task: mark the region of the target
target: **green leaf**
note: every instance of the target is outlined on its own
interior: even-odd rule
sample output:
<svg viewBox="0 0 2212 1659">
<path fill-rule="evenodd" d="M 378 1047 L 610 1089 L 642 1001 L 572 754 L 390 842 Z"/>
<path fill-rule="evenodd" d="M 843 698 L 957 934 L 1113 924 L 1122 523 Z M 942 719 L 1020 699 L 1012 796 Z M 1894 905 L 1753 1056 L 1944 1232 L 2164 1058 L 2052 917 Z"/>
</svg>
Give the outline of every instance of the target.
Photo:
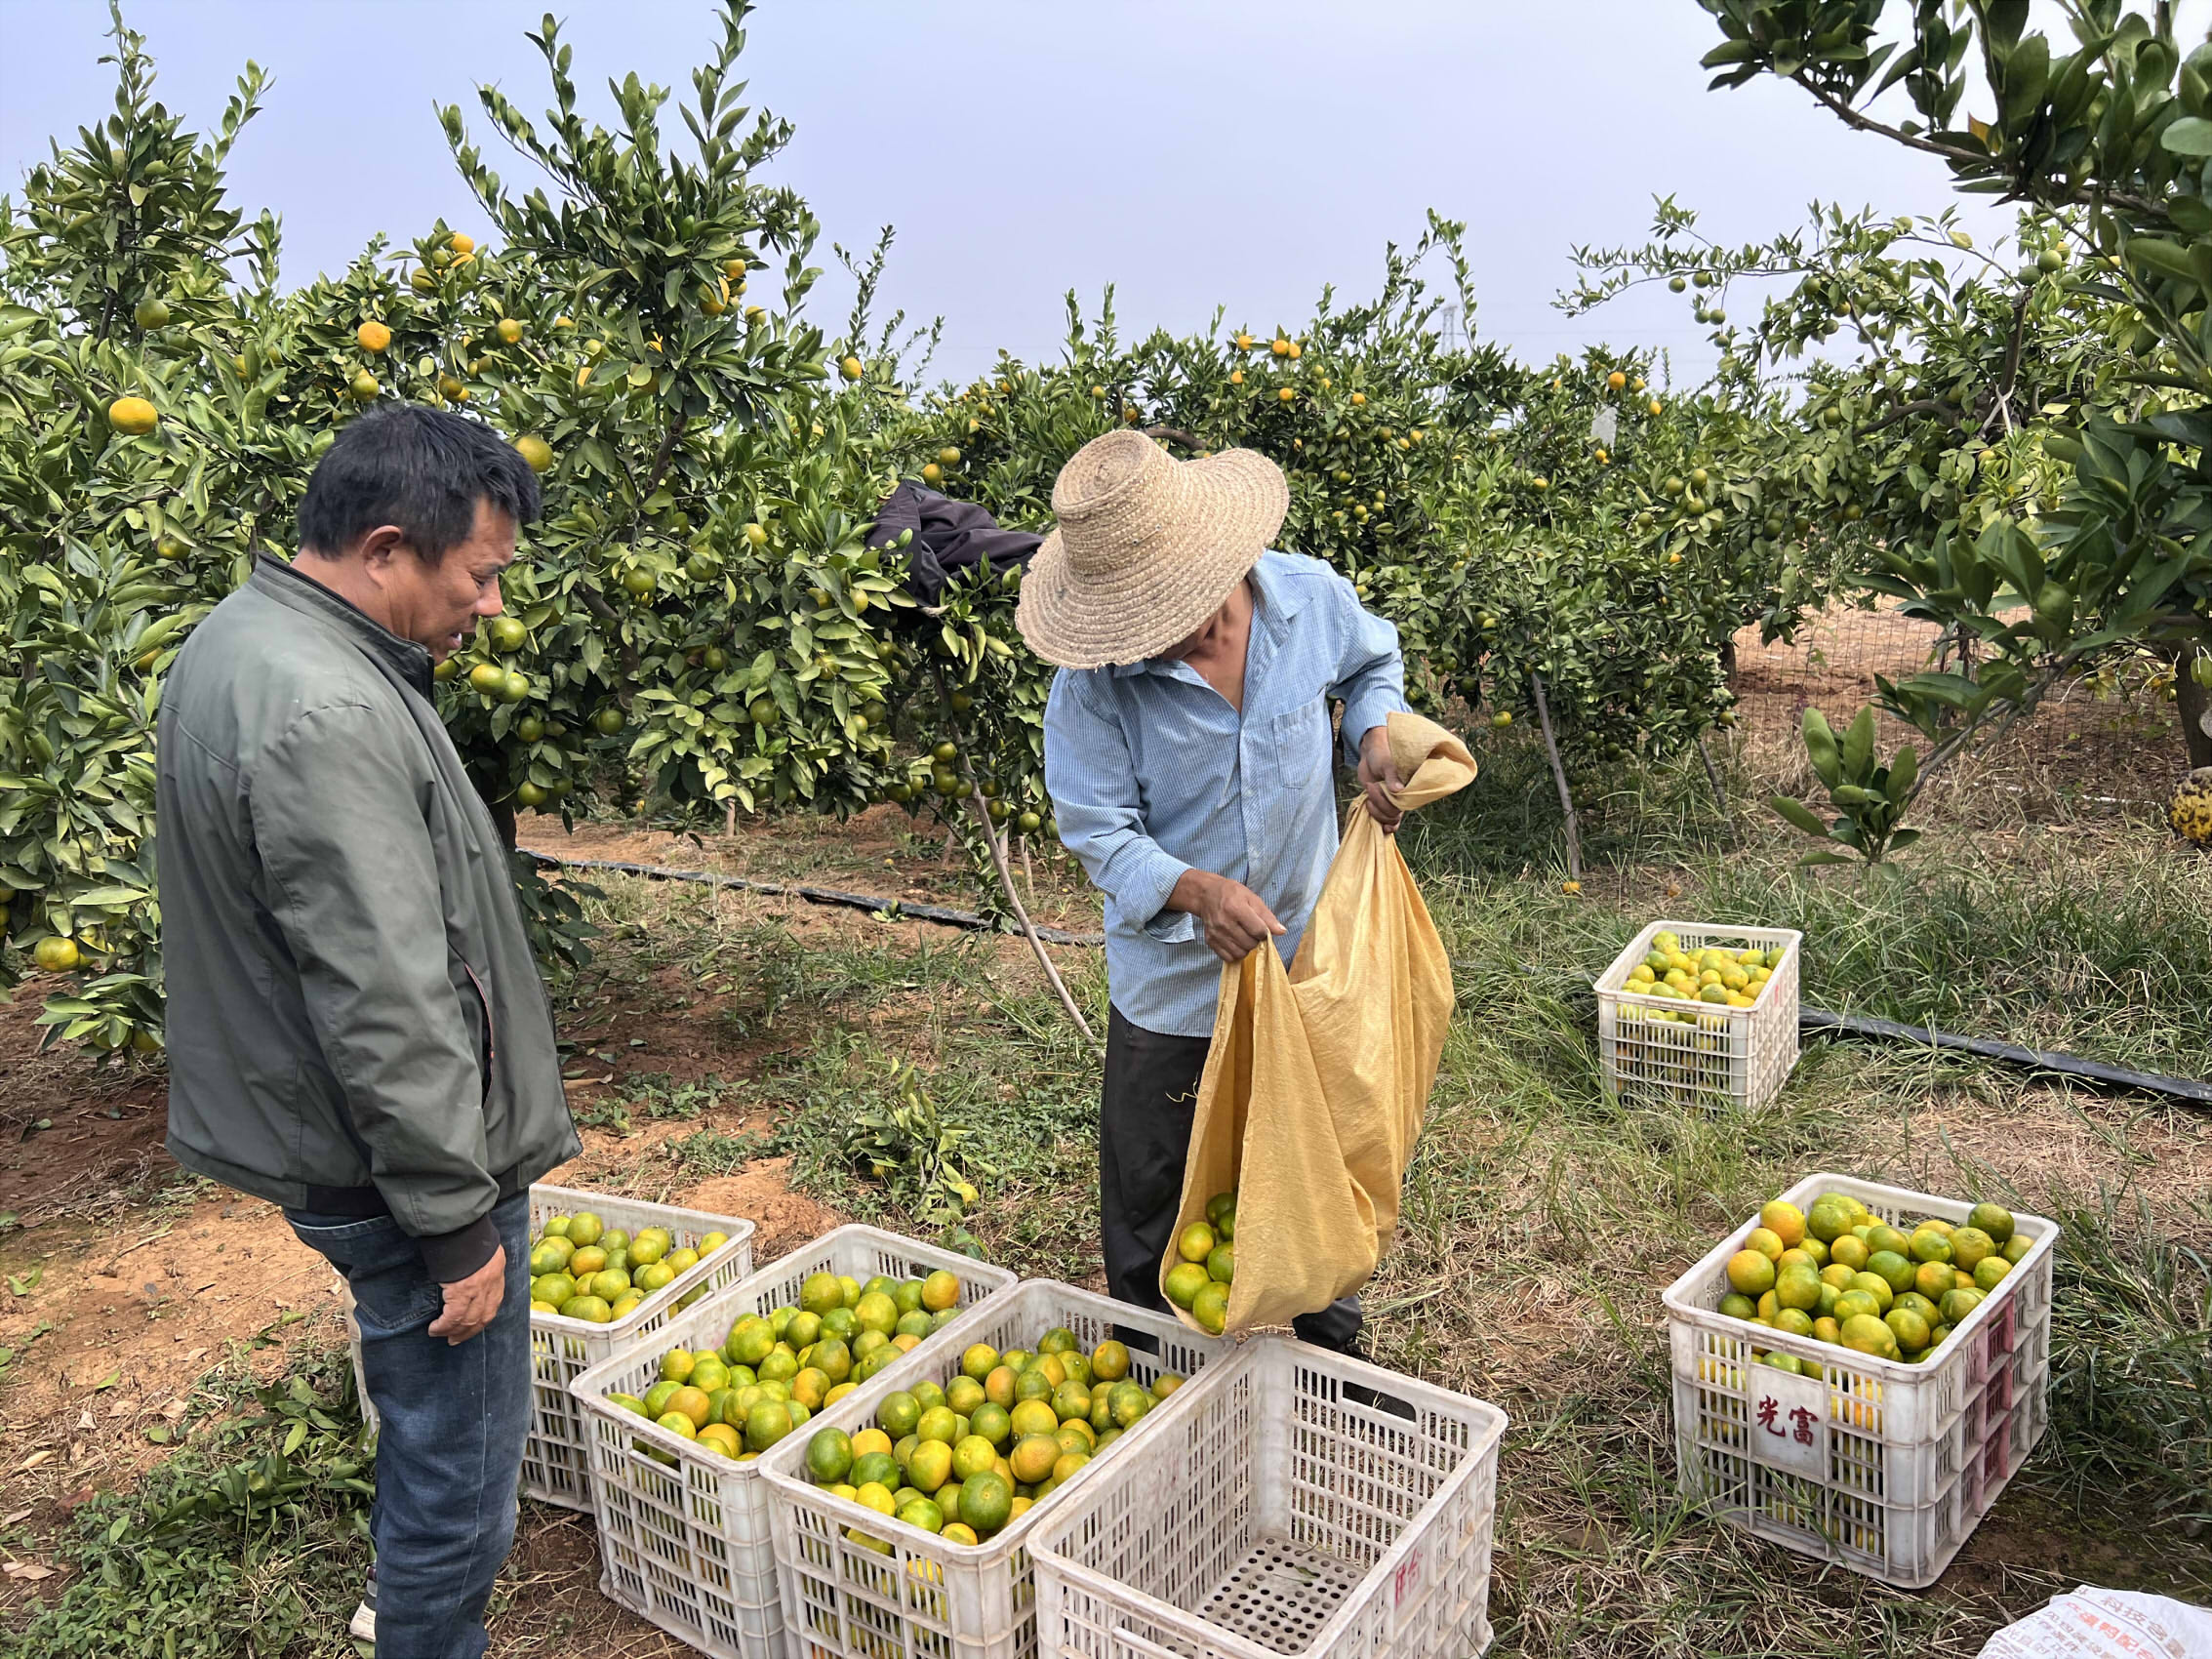
<svg viewBox="0 0 2212 1659">
<path fill-rule="evenodd" d="M 1800 802 L 1789 797 L 1778 795 L 1770 797 L 1769 806 L 1794 827 L 1811 835 L 1824 839 L 1828 838 L 1829 832 L 1827 825 Z"/>
<path fill-rule="evenodd" d="M 1843 741 L 1842 753 L 1844 771 L 1852 780 L 1866 777 L 1870 765 L 1875 736 L 1875 716 L 1871 706 L 1863 706 L 1852 722 Z"/>
<path fill-rule="evenodd" d="M 1884 789 L 1885 795 L 1891 804 L 1901 808 L 1909 801 L 1918 778 L 1918 757 L 1916 749 L 1910 745 L 1899 750 L 1890 767 Z"/>
<path fill-rule="evenodd" d="M 1837 748 L 1834 734 L 1824 714 L 1816 708 L 1808 708 L 1803 715 L 1802 728 L 1804 742 L 1815 770 L 1824 784 L 1832 789 L 1839 780 Z"/>
<path fill-rule="evenodd" d="M 2192 116 L 2185 116 L 2169 124 L 2160 135 L 2160 145 L 2170 153 L 2194 157 L 2212 157 L 2212 120 Z"/>
<path fill-rule="evenodd" d="M 2159 238 L 2139 236 L 2129 239 L 2124 248 L 2125 258 L 2140 270 L 2193 284 L 2196 279 L 2188 250 L 2176 243 Z"/>
</svg>

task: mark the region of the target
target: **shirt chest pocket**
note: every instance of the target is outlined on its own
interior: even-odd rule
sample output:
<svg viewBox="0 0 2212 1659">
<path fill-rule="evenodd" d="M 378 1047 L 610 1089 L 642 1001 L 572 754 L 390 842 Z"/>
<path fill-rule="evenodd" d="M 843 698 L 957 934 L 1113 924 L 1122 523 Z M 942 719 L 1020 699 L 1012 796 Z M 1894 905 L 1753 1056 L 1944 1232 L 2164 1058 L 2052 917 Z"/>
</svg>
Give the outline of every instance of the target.
<svg viewBox="0 0 2212 1659">
<path fill-rule="evenodd" d="M 1305 789 L 1324 771 L 1332 744 L 1326 698 L 1317 697 L 1301 708 L 1266 722 L 1260 734 L 1259 751 L 1255 758 L 1278 788 L 1292 791 Z"/>
</svg>

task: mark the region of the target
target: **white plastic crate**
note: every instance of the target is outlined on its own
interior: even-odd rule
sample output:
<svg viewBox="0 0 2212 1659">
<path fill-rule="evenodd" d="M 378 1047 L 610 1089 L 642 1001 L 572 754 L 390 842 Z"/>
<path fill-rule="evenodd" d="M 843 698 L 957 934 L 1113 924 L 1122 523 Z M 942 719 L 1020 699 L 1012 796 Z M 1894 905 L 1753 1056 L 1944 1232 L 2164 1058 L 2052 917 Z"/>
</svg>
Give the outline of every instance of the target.
<svg viewBox="0 0 2212 1659">
<path fill-rule="evenodd" d="M 1491 1642 L 1487 1613 L 1499 1446 L 1508 1419 L 1498 1407 L 1282 1337 L 1258 1338 L 1173 1397 L 1146 1440 L 1070 1496 L 1032 1535 L 1041 1652 L 1053 1659 L 1471 1659 Z M 1410 1406 L 1411 1418 L 1353 1396 L 1355 1388 Z"/>
<path fill-rule="evenodd" d="M 609 1392 L 643 1396 L 656 1380 L 667 1349 L 720 1346 L 739 1317 L 797 1304 L 804 1278 L 817 1272 L 905 1280 L 947 1269 L 959 1278 L 962 1315 L 935 1336 L 952 1337 L 985 1300 L 1016 1285 L 1017 1275 L 952 1251 L 856 1224 L 836 1230 L 677 1315 L 643 1342 L 579 1375 L 571 1388 L 589 1424 L 592 1493 L 600 1539 L 603 1594 L 715 1659 L 783 1659 L 783 1621 L 768 1500 L 756 1463 L 736 1463 L 606 1401 Z M 648 1445 L 673 1461 L 656 1462 Z"/>
<path fill-rule="evenodd" d="M 693 1246 L 709 1231 L 726 1233 L 730 1242 L 652 1294 L 627 1315 L 603 1325 L 540 1312 L 531 1317 L 534 1392 L 532 1430 L 524 1454 L 522 1491 L 538 1500 L 579 1510 L 590 1510 L 587 1431 L 583 1415 L 568 1390 L 575 1377 L 664 1325 L 682 1300 L 698 1292 L 702 1298 L 750 1275 L 753 1221 L 690 1209 L 542 1185 L 531 1188 L 529 1233 L 534 1239 L 545 1219 L 588 1208 L 609 1227 L 632 1234 L 649 1225 L 666 1229 L 673 1240 L 672 1248 Z"/>
<path fill-rule="evenodd" d="M 1752 1109 L 1774 1097 L 1794 1068 L 1799 1052 L 1799 970 L 1803 935 L 1793 930 L 1660 920 L 1644 928 L 1597 981 L 1598 1045 L 1604 1086 L 1609 1094 L 1639 1093 L 1697 1101 L 1722 1097 Z M 1736 1008 L 1643 994 L 1627 989 L 1628 975 L 1650 951 L 1654 938 L 1662 931 L 1675 933 L 1682 951 L 1693 951 L 1709 946 L 1732 950 L 1785 948 L 1785 954 L 1750 1008 Z M 1692 1015 L 1688 1022 L 1655 1017 L 1661 1013 Z"/>
<path fill-rule="evenodd" d="M 750 1241 L 756 1224 L 749 1220 L 538 1184 L 530 1192 L 529 1237 L 535 1239 L 543 1222 L 554 1215 L 589 1209 L 610 1227 L 628 1232 L 655 1225 L 668 1229 L 676 1247 L 692 1246 L 709 1231 L 727 1234 L 729 1243 L 648 1297 L 626 1316 L 604 1325 L 540 1313 L 531 1314 L 533 1402 L 531 1430 L 524 1456 L 521 1490 L 526 1496 L 562 1507 L 588 1511 L 591 1507 L 585 1426 L 567 1387 L 577 1375 L 664 1323 L 678 1301 L 696 1290 L 710 1292 L 743 1278 L 752 1271 Z M 361 1347 L 348 1297 L 346 1307 L 357 1379 L 361 1376 Z M 374 1432 L 378 1421 L 363 1390 L 364 1417 Z"/>
<path fill-rule="evenodd" d="M 1739 1320 L 1716 1312 L 1729 1287 L 1725 1266 L 1759 1221 L 1749 1218 L 1663 1294 L 1670 1334 L 1679 1479 L 1684 1492 L 1706 1499 L 1727 1519 L 1781 1544 L 1905 1589 L 1933 1584 L 2031 1450 L 2046 1427 L 2055 1222 L 2016 1211 L 2015 1231 L 2032 1241 L 2027 1254 L 1927 1360 L 1910 1365 Z M 1893 1225 L 1929 1216 L 1963 1225 L 1972 1204 L 1830 1174 L 1815 1174 L 1782 1195 L 1804 1209 L 1823 1192 L 1845 1193 Z M 1818 1362 L 1820 1378 L 1793 1376 L 1753 1360 L 1753 1347 Z"/>
<path fill-rule="evenodd" d="M 832 1425 L 853 1434 L 872 1423 L 883 1396 L 926 1379 L 943 1384 L 959 1374 L 961 1356 L 971 1344 L 1028 1349 L 1056 1325 L 1071 1329 L 1086 1354 L 1115 1330 L 1156 1342 L 1156 1353 L 1130 1343 L 1131 1377 L 1148 1386 L 1166 1370 L 1190 1378 L 1232 1352 L 1230 1343 L 1188 1332 L 1176 1318 L 1054 1281 L 1029 1280 L 994 1298 L 975 1316 L 936 1336 L 765 1454 L 759 1462 L 774 1505 L 773 1531 L 791 1659 L 1030 1659 L 1038 1654 L 1035 1577 L 1027 1543 L 1033 1527 L 1099 1474 L 1132 1454 L 1166 1409 L 1159 1406 L 1045 1499 L 989 1539 L 971 1547 L 900 1524 L 812 1483 L 805 1471 L 806 1442 L 816 1428 Z M 863 1548 L 845 1535 L 853 1527 L 893 1545 L 889 1556 Z"/>
</svg>

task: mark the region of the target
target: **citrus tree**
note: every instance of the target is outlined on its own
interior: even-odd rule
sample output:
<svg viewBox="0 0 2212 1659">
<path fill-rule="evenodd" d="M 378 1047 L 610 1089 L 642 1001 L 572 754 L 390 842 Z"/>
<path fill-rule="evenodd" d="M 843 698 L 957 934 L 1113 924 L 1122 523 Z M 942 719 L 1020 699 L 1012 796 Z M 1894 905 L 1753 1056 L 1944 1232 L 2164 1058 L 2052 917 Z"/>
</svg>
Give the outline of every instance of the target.
<svg viewBox="0 0 2212 1659">
<path fill-rule="evenodd" d="M 2017 718 L 2068 678 L 2108 666 L 2115 654 L 2152 651 L 2166 664 L 2193 765 L 2212 761 L 2206 688 L 2212 680 L 2212 550 L 2199 535 L 2212 513 L 2205 465 L 2212 360 L 2201 332 L 2212 291 L 2212 45 L 2184 54 L 2169 6 L 2131 12 L 2117 0 L 2066 0 L 2071 44 L 2030 28 L 2026 1 L 1915 0 L 1895 28 L 1874 0 L 1808 7 L 1793 0 L 1701 0 L 1726 37 L 1705 60 L 1722 86 L 1770 75 L 1795 83 L 1850 126 L 1942 159 L 1962 190 L 2003 192 L 2032 208 L 2009 306 L 1963 307 L 1967 338 L 1928 355 L 1917 381 L 1901 366 L 1869 387 L 1865 412 L 1921 424 L 1918 471 L 2020 479 L 2004 509 L 1893 549 L 1875 583 L 1961 645 L 1944 668 L 1882 687 L 1880 702 L 1949 754 L 1986 726 Z M 1916 119 L 1892 126 L 1866 107 L 1890 86 L 1903 86 Z M 2048 372 L 2038 331 L 2059 336 L 2058 384 L 2041 404 L 2022 394 Z M 1964 113 L 1970 55 L 1991 101 L 1990 117 Z M 1943 286 L 1923 270 L 1914 283 L 1924 295 Z M 1857 801 L 1835 801 L 1847 825 Z"/>
<path fill-rule="evenodd" d="M 721 12 L 722 36 L 680 111 L 698 148 L 696 162 L 673 154 L 659 126 L 668 94 L 630 77 L 613 86 L 622 129 L 611 133 L 580 118 L 570 57 L 549 15 L 536 36 L 556 99 L 543 133 L 496 88 L 481 90 L 482 107 L 503 139 L 554 187 L 510 190 L 471 143 L 459 109 L 441 112 L 458 163 L 513 257 L 533 263 L 540 296 L 570 294 L 597 319 L 583 328 L 545 318 L 525 373 L 497 385 L 497 420 L 540 446 L 548 507 L 509 599 L 515 618 L 455 666 L 453 723 L 493 797 L 530 808 L 567 798 L 594 747 L 628 771 L 639 789 L 680 804 L 863 806 L 877 790 L 888 740 L 871 715 L 884 705 L 890 675 L 871 621 L 900 600 L 897 573 L 861 544 L 885 477 L 876 422 L 853 417 L 825 380 L 824 336 L 797 314 L 818 271 L 807 263 L 820 229 L 800 197 L 751 178 L 789 142 L 790 125 L 742 105 L 728 76 L 744 45 L 743 3 Z M 425 273 L 435 288 L 457 281 L 451 266 Z M 764 272 L 776 294 L 753 296 Z"/>
<path fill-rule="evenodd" d="M 0 909 L 10 951 L 0 951 L 0 990 L 31 965 L 67 981 L 45 1017 L 55 1029 L 109 1049 L 159 1045 L 159 914 L 146 840 L 154 807 L 153 730 L 161 673 L 192 625 L 250 568 L 254 549 L 286 526 L 320 439 L 289 417 L 298 394 L 286 359 L 273 221 L 249 224 L 224 202 L 222 165 L 257 106 L 263 78 L 250 65 L 213 137 L 193 135 L 153 97 L 154 72 L 141 39 L 114 19 L 115 110 L 28 175 L 20 202 L 0 201 Z"/>
<path fill-rule="evenodd" d="M 337 426 L 382 398 L 431 399 L 494 422 L 545 476 L 547 516 L 506 587 L 509 610 L 440 672 L 443 708 L 480 788 L 501 817 L 612 787 L 678 801 L 858 806 L 877 791 L 889 740 L 871 725 L 890 675 L 867 613 L 895 602 L 898 561 L 860 545 L 879 489 L 881 424 L 824 384 L 821 334 L 797 319 L 816 225 L 799 198 L 747 177 L 788 139 L 788 127 L 736 107 L 722 89 L 744 38 L 737 6 L 684 113 L 701 138 L 696 164 L 663 153 L 660 90 L 623 82 L 619 135 L 577 121 L 567 55 L 548 22 L 541 37 L 559 104 L 545 141 L 495 92 L 484 97 L 495 122 L 564 192 L 512 199 L 444 111 L 460 164 L 508 239 L 494 250 L 440 225 L 396 253 L 379 238 L 343 276 L 279 294 L 274 221 L 249 224 L 223 201 L 221 165 L 256 106 L 261 77 L 250 68 L 216 137 L 202 142 L 155 101 L 143 40 L 116 20 L 117 112 L 27 178 L 20 205 L 1 202 L 0 603 L 9 613 L 9 672 L 0 686 L 0 873 L 10 944 L 0 977 L 34 967 L 60 978 L 45 1016 L 59 1033 L 111 1048 L 159 1043 L 159 916 L 151 830 L 153 720 L 162 673 L 196 621 L 249 573 L 256 553 L 290 551 L 298 495 Z M 576 940 L 574 907 L 526 879 L 543 946 Z M 775 303 L 746 299 L 748 278 L 775 259 L 783 268 Z"/>
<path fill-rule="evenodd" d="M 1004 355 L 989 375 L 923 400 L 905 454 L 922 482 L 974 497 L 1009 523 L 1045 528 L 1054 474 L 1077 446 L 1119 425 L 1138 426 L 1185 455 L 1242 445 L 1281 465 L 1291 491 L 1280 546 L 1328 560 L 1351 581 L 1361 600 L 1398 625 L 1416 707 L 1487 703 L 1501 726 L 1543 709 L 1572 798 L 1592 801 L 1596 775 L 1631 755 L 1675 753 L 1731 711 L 1725 674 L 1736 629 L 1754 622 L 1782 630 L 1826 597 L 1835 551 L 1810 518 L 1795 431 L 1776 390 L 1747 374 L 1684 399 L 1663 395 L 1648 356 L 1606 351 L 1530 371 L 1488 343 L 1446 341 L 1444 308 L 1471 324 L 1474 308 L 1458 224 L 1434 217 L 1416 245 L 1388 250 L 1377 298 L 1343 307 L 1331 292 L 1297 325 L 1214 326 L 1201 336 L 1119 342 L 1109 292 L 1094 320 L 1069 298 L 1066 347 L 1060 363 L 1033 367 Z M 944 754 L 922 754 L 895 797 L 923 806 L 966 797 L 959 763 L 973 757 L 1018 828 L 1050 823 L 1040 782 L 1044 669 L 1009 644 L 1017 581 L 993 572 L 954 590 L 914 644 L 944 677 L 937 699 L 919 698 L 918 720 Z M 1450 271 L 1439 292 L 1421 273 L 1434 260 Z"/>
</svg>

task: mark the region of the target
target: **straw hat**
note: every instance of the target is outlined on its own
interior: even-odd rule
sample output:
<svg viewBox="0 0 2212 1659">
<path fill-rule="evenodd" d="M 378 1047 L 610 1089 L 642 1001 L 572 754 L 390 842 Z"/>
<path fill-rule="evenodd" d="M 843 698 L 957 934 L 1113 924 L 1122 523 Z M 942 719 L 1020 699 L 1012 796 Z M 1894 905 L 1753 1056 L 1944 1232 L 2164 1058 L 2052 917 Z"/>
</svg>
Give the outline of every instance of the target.
<svg viewBox="0 0 2212 1659">
<path fill-rule="evenodd" d="M 1204 459 L 1178 463 L 1148 436 L 1124 428 L 1086 443 L 1061 469 L 1052 492 L 1057 524 L 1028 566 L 1020 592 L 1017 626 L 1036 655 L 1060 667 L 1082 668 L 1137 663 L 1156 655 L 1200 629 L 1272 542 L 1288 509 L 1288 488 L 1280 468 L 1259 453 L 1234 448 Z"/>
</svg>

